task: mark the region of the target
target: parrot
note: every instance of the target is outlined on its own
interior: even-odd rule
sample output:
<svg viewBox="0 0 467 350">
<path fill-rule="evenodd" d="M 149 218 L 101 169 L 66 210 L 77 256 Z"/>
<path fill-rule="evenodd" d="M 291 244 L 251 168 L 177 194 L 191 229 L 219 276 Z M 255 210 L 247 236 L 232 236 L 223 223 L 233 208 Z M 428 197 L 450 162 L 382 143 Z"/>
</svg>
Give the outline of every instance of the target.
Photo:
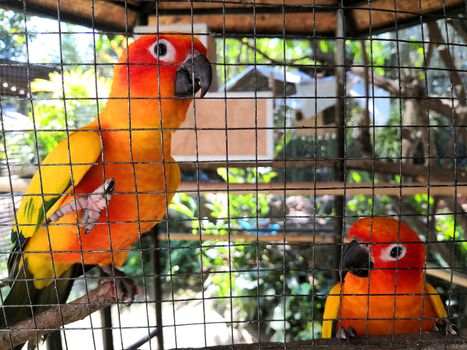
<svg viewBox="0 0 467 350">
<path fill-rule="evenodd" d="M 433 286 L 428 283 L 424 272 L 426 255 L 426 246 L 408 225 L 389 217 L 366 217 L 353 223 L 348 231 L 350 241 L 344 250 L 342 260 L 343 270 L 347 271 L 343 282 L 335 284 L 330 291 L 325 303 L 322 328 L 322 338 L 329 339 L 334 335 L 339 338 L 348 340 L 356 336 L 381 335 L 389 335 L 433 330 L 450 334 L 459 334 L 455 325 L 448 321 L 445 308 L 439 295 Z"/>
<path fill-rule="evenodd" d="M 212 68 L 207 56 L 207 48 L 192 35 L 158 33 L 153 35 L 142 35 L 129 45 L 115 65 L 111 91 L 105 106 L 91 123 L 68 134 L 40 163 L 24 195 L 12 226 L 12 249 L 8 262 L 10 291 L 3 301 L 0 328 L 8 328 L 21 321 L 29 319 L 54 305 L 66 303 L 74 280 L 86 271 L 97 266 L 114 279 L 118 295 L 124 300 L 132 301 L 137 291 L 135 283 L 119 269 L 124 263 L 133 244 L 163 218 L 180 181 L 180 170 L 171 155 L 171 137 L 185 119 L 190 104 L 198 90 L 203 98 L 212 82 Z"/>
</svg>

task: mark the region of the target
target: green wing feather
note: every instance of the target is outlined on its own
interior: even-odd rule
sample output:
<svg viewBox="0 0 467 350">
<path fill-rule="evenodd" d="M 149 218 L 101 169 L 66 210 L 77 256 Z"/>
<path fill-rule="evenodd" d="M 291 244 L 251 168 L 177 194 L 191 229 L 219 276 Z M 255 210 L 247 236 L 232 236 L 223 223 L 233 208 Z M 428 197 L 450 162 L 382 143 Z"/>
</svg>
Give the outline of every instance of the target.
<svg viewBox="0 0 467 350">
<path fill-rule="evenodd" d="M 16 221 L 13 226 L 11 238 L 13 244 L 12 253 L 9 258 L 8 265 L 10 272 L 10 277 L 16 273 L 15 267 L 18 254 L 16 252 L 22 248 L 29 237 L 33 236 L 40 226 L 44 223 L 44 219 L 50 211 L 57 208 L 65 197 L 63 195 L 71 190 L 72 179 L 75 186 L 79 183 L 88 171 L 98 159 L 102 148 L 99 134 L 95 131 L 83 129 L 74 133 L 59 143 L 55 149 L 41 162 L 40 168 L 33 177 L 16 214 Z"/>
</svg>

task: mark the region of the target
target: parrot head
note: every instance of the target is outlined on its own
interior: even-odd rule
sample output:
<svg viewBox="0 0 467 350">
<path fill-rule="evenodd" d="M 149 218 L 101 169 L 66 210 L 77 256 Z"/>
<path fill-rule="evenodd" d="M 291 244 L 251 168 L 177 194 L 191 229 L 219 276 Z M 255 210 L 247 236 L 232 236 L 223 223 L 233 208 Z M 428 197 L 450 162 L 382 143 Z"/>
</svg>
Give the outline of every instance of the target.
<svg viewBox="0 0 467 350">
<path fill-rule="evenodd" d="M 196 38 L 190 35 L 172 34 L 159 34 L 157 35 L 144 35 L 135 40 L 121 56 L 116 67 L 115 72 L 113 88 L 122 87 L 133 94 L 140 97 L 164 97 L 173 96 L 181 98 L 190 98 L 201 89 L 201 96 L 205 95 L 210 86 L 212 78 L 212 71 L 210 63 L 206 57 L 207 51 L 203 44 Z"/>
<path fill-rule="evenodd" d="M 161 110 L 167 116 L 175 120 L 165 125 L 177 127 L 184 118 L 193 97 L 199 90 L 202 97 L 206 94 L 210 86 L 212 78 L 212 69 L 210 63 L 206 57 L 207 49 L 199 40 L 191 35 L 174 34 L 140 35 L 122 54 L 114 70 L 114 77 L 110 97 L 118 99 L 122 101 L 131 99 L 131 104 L 136 112 L 140 111 L 144 119 Z"/>
<path fill-rule="evenodd" d="M 416 271 L 419 275 L 425 264 L 426 248 L 416 233 L 407 225 L 391 218 L 381 217 L 359 219 L 350 228 L 349 233 L 349 237 L 351 241 L 345 249 L 343 256 L 343 268 L 358 277 L 368 277 L 370 269 L 385 271 L 393 275 L 397 269 L 400 273 Z"/>
</svg>

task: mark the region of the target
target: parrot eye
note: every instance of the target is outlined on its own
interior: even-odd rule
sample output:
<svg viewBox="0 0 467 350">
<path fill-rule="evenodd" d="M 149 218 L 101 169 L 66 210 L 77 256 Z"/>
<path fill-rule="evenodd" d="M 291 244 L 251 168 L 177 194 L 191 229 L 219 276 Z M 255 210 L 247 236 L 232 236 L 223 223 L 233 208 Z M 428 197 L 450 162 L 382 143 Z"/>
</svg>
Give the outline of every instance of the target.
<svg viewBox="0 0 467 350">
<path fill-rule="evenodd" d="M 393 261 L 402 259 L 405 255 L 407 250 L 406 247 L 400 244 L 391 244 L 390 246 L 383 250 L 381 256 L 382 260 L 387 261 Z"/>
<path fill-rule="evenodd" d="M 402 247 L 398 246 L 397 247 L 393 247 L 390 251 L 390 256 L 394 258 L 395 258 L 399 257 L 402 253 L 403 251 Z"/>
<path fill-rule="evenodd" d="M 160 61 L 165 62 L 172 61 L 175 57 L 175 49 L 169 41 L 165 39 L 161 39 L 152 44 L 149 49 L 150 53 L 157 59 Z"/>
<path fill-rule="evenodd" d="M 154 52 L 157 57 L 162 57 L 166 55 L 167 53 L 167 46 L 163 43 L 159 43 L 154 46 Z"/>
</svg>

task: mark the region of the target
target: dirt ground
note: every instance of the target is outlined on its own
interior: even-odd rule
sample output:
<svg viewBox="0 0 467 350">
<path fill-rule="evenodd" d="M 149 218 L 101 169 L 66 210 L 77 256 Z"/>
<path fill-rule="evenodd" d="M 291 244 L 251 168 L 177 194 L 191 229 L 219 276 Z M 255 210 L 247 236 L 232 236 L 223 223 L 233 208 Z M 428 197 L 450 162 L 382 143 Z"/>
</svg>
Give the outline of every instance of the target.
<svg viewBox="0 0 467 350">
<path fill-rule="evenodd" d="M 169 302 L 163 304 L 164 345 L 165 349 L 185 347 L 200 347 L 216 345 L 227 345 L 232 344 L 232 336 L 235 344 L 254 341 L 254 336 L 245 330 L 231 329 L 225 318 L 214 309 L 213 302 L 209 300 L 204 300 L 204 306 L 202 300 L 191 300 L 173 303 Z M 155 321 L 155 311 L 154 304 L 136 303 L 130 307 L 120 306 L 120 314 L 116 305 L 112 308 L 114 348 L 123 350 L 146 336 L 154 329 Z M 62 335 L 64 342 L 64 348 L 71 350 L 94 349 L 103 349 L 100 312 L 98 312 L 83 320 L 67 325 Z M 157 349 L 157 339 L 153 338 L 151 342 L 143 345 L 138 349 Z M 148 324 L 152 326 L 148 330 Z M 45 345 L 40 347 L 45 349 Z"/>
</svg>

